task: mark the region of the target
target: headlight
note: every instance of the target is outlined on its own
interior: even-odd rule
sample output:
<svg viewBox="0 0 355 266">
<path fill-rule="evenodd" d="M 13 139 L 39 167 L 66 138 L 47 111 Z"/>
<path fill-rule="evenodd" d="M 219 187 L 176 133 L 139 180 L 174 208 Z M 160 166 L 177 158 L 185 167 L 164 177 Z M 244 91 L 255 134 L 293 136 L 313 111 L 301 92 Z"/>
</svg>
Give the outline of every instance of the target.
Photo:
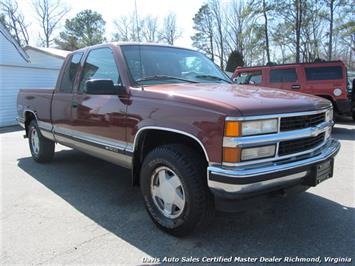
<svg viewBox="0 0 355 266">
<path fill-rule="evenodd" d="M 246 136 L 266 134 L 272 133 L 276 133 L 278 130 L 278 119 L 264 119 L 266 120 L 246 121 L 241 122 L 239 121 L 226 121 L 225 128 L 225 135 L 223 136 L 230 137 L 235 137 Z"/>
<path fill-rule="evenodd" d="M 325 114 L 325 121 L 328 122 L 333 120 L 333 109 L 329 109 Z"/>
<path fill-rule="evenodd" d="M 342 90 L 340 88 L 336 88 L 336 90 L 335 88 L 333 92 L 334 96 L 341 96 L 342 94 Z"/>
<path fill-rule="evenodd" d="M 278 133 L 278 121 L 277 117 L 272 119 L 267 119 L 251 121 L 225 121 L 224 137 L 230 138 L 231 137 L 238 137 L 258 135 L 265 134 L 274 133 Z M 243 161 L 265 158 L 271 157 L 275 156 L 276 145 L 270 145 L 259 147 L 246 148 L 234 147 L 228 147 L 228 145 L 223 147 L 223 162 L 228 163 L 237 163 Z"/>
<path fill-rule="evenodd" d="M 278 120 L 276 119 L 270 119 L 266 120 L 260 120 L 254 121 L 242 122 L 242 128 L 241 130 L 242 136 L 257 135 L 264 134 L 273 133 L 277 132 L 278 128 Z"/>
<path fill-rule="evenodd" d="M 241 161 L 244 161 L 256 159 L 260 159 L 264 158 L 273 157 L 275 154 L 276 145 L 269 145 L 267 146 L 258 147 L 250 148 L 245 148 L 241 150 Z"/>
</svg>

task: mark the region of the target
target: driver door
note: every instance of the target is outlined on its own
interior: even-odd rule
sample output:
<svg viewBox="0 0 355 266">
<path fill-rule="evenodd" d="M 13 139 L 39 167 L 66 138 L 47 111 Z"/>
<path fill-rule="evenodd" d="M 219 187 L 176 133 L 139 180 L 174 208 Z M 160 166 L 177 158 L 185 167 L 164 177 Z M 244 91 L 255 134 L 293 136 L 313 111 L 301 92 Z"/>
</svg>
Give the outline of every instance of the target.
<svg viewBox="0 0 355 266">
<path fill-rule="evenodd" d="M 83 68 L 79 85 L 73 96 L 72 109 L 72 122 L 73 136 L 76 141 L 76 148 L 92 154 L 96 156 L 120 165 L 130 167 L 130 158 L 125 157 L 125 150 L 127 145 L 126 138 L 126 128 L 125 123 L 127 106 L 120 98 L 118 94 L 112 95 L 99 94 L 91 95 L 86 92 L 86 81 L 94 79 L 109 79 L 113 81 L 114 85 L 121 85 L 121 81 L 117 64 L 112 49 L 108 47 L 92 49 L 87 56 Z"/>
</svg>

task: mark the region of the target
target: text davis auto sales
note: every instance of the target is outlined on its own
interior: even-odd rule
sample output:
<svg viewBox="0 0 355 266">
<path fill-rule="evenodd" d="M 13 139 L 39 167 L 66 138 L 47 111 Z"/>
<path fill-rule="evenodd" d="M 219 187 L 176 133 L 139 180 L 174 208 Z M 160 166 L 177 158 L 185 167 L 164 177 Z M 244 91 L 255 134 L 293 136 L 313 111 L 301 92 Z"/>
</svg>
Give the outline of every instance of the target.
<svg viewBox="0 0 355 266">
<path fill-rule="evenodd" d="M 254 263 L 258 262 L 267 263 L 322 263 L 322 262 L 335 264 L 342 263 L 352 263 L 352 258 L 348 257 L 320 257 L 322 256 L 314 257 L 301 257 L 297 256 L 291 257 L 292 256 L 278 257 L 275 256 L 271 257 L 246 257 L 234 256 L 226 257 L 222 256 L 212 257 L 195 257 L 192 256 L 188 257 L 170 257 L 154 258 L 150 258 L 144 257 L 142 260 L 143 263 L 205 263 Z"/>
</svg>

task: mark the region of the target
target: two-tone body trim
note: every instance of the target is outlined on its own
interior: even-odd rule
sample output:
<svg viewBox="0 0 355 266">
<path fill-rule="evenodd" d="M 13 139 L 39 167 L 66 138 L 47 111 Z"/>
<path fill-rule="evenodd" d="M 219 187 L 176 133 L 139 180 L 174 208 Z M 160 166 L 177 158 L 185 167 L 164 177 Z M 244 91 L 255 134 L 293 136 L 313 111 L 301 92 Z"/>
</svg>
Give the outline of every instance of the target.
<svg viewBox="0 0 355 266">
<path fill-rule="evenodd" d="M 72 139 L 90 144 L 100 147 L 104 149 L 116 152 L 125 154 L 130 153 L 131 155 L 131 152 L 126 150 L 127 146 L 127 142 L 120 141 L 91 134 L 85 133 L 75 130 L 65 128 L 56 126 L 54 126 L 53 131 L 55 135 L 60 135 L 72 138 Z"/>
<path fill-rule="evenodd" d="M 17 123 L 23 128 L 25 128 L 25 119 L 22 117 L 17 116 L 16 119 Z"/>
<path fill-rule="evenodd" d="M 203 151 L 207 161 L 209 162 L 209 158 L 206 150 L 203 144 L 198 138 L 191 134 L 176 129 L 170 128 L 161 127 L 153 126 L 148 126 L 140 128 L 137 132 L 134 139 L 133 143 L 124 142 L 86 133 L 74 130 L 56 126 L 52 126 L 52 124 L 42 121 L 38 121 L 38 125 L 43 135 L 60 143 L 74 147 L 80 146 L 80 143 L 93 146 L 97 148 L 100 148 L 109 152 L 121 154 L 130 157 L 130 160 L 133 156 L 134 150 L 138 148 L 137 144 L 140 136 L 143 131 L 152 129 L 157 130 L 173 132 L 187 136 L 191 138 L 199 144 Z M 125 165 L 127 165 L 127 161 L 125 158 Z"/>
<path fill-rule="evenodd" d="M 55 141 L 55 138 L 52 131 L 53 127 L 52 124 L 45 122 L 37 120 L 37 123 L 41 133 L 43 136 L 54 141 Z"/>
<path fill-rule="evenodd" d="M 61 144 L 80 150 L 89 154 L 111 162 L 118 165 L 130 168 L 132 164 L 132 160 L 133 152 L 129 149 L 127 149 L 128 143 L 112 139 L 90 134 L 70 129 L 57 126 L 53 126 L 49 123 L 38 121 L 38 125 L 41 131 L 41 134 L 48 138 L 52 139 Z"/>
<path fill-rule="evenodd" d="M 53 127 L 52 124 L 45 122 L 37 120 L 37 123 L 40 129 L 40 130 L 44 130 L 50 132 L 52 132 Z"/>
</svg>

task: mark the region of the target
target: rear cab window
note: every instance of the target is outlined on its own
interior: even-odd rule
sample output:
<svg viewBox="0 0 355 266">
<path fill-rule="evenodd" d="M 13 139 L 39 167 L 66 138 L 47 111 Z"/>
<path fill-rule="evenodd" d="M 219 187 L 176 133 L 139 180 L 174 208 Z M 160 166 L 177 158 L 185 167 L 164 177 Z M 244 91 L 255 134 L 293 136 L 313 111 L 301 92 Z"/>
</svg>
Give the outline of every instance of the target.
<svg viewBox="0 0 355 266">
<path fill-rule="evenodd" d="M 298 78 L 297 76 L 296 69 L 296 68 L 289 68 L 285 69 L 274 69 L 270 70 L 270 75 L 269 79 L 270 83 L 277 83 L 296 82 Z"/>
<path fill-rule="evenodd" d="M 59 92 L 66 93 L 72 93 L 74 85 L 75 78 L 78 71 L 80 67 L 80 62 L 83 55 L 82 51 L 81 53 L 76 53 L 72 54 L 70 59 L 68 63 L 66 64 L 60 84 L 59 91 Z"/>
<path fill-rule="evenodd" d="M 343 79 L 343 70 L 341 66 L 326 66 L 324 67 L 307 67 L 305 68 L 305 72 L 307 80 L 311 81 L 320 80 L 338 80 Z"/>
</svg>

